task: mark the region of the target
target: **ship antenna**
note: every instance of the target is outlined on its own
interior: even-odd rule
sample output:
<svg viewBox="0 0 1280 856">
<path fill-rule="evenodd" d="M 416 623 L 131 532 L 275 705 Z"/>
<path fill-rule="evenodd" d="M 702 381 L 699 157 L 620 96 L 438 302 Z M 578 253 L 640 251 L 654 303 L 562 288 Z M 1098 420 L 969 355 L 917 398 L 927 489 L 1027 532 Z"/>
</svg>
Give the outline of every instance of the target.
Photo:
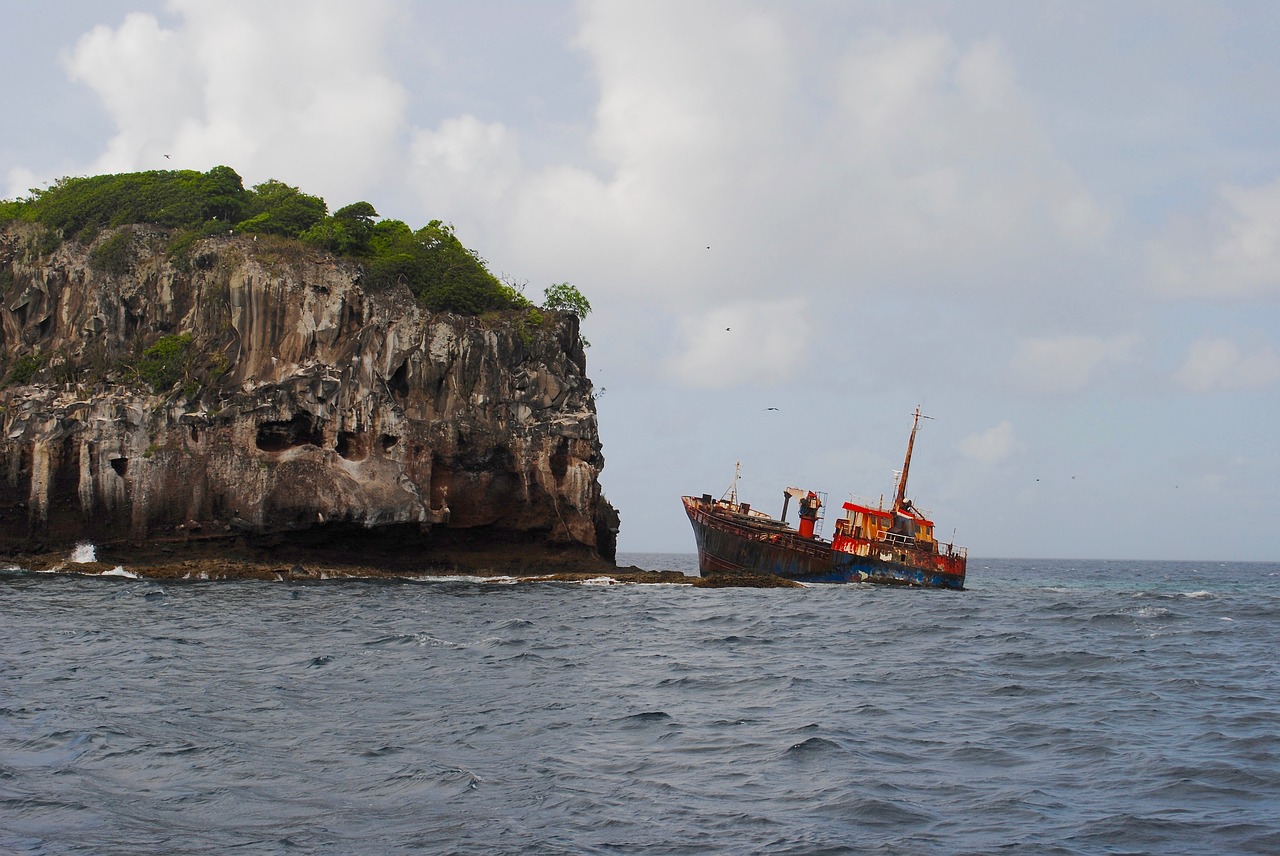
<svg viewBox="0 0 1280 856">
<path fill-rule="evenodd" d="M 741 463 L 735 461 L 735 473 L 732 482 L 721 499 L 722 502 L 727 499 L 730 505 L 737 505 L 737 494 L 736 489 L 740 474 L 740 469 Z"/>
<path fill-rule="evenodd" d="M 903 468 L 898 482 L 898 486 L 892 511 L 898 511 L 902 506 L 905 499 L 907 483 L 913 448 L 920 418 L 929 419 L 933 417 L 922 416 L 918 405 L 914 413 L 913 427 L 910 436 Z"/>
</svg>

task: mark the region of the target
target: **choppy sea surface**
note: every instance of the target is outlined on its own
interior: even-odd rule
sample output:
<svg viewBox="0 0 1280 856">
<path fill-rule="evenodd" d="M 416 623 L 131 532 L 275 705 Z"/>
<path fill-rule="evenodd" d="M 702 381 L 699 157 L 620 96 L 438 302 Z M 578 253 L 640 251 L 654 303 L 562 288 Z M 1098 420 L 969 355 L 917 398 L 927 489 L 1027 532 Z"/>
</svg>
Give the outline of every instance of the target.
<svg viewBox="0 0 1280 856">
<path fill-rule="evenodd" d="M 1280 853 L 1280 564 L 971 560 L 966 592 L 839 586 L 768 590 L 559 583 L 528 585 L 443 581 L 290 583 L 183 582 L 0 572 L 0 853 L 232 853 L 684 854 L 991 853 Z M 620 563 L 694 572 L 692 555 L 623 555 Z"/>
</svg>

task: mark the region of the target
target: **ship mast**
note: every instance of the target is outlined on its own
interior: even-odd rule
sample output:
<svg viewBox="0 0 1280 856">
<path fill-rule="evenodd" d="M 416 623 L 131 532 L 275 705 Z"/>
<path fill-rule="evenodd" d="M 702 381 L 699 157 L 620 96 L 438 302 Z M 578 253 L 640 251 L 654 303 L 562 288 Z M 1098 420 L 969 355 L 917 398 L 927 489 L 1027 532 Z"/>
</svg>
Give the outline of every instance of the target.
<svg viewBox="0 0 1280 856">
<path fill-rule="evenodd" d="M 730 505 L 737 505 L 737 486 L 740 476 L 740 471 L 741 461 L 735 463 L 735 471 L 733 479 L 728 488 L 721 498 L 721 503 L 727 500 Z"/>
<path fill-rule="evenodd" d="M 898 511 L 902 506 L 905 500 L 907 483 L 914 443 L 920 418 L 928 419 L 933 417 L 922 416 L 918 405 L 914 413 L 913 427 L 910 436 L 903 468 L 899 479 L 898 486 L 893 506 L 893 511 Z"/>
</svg>

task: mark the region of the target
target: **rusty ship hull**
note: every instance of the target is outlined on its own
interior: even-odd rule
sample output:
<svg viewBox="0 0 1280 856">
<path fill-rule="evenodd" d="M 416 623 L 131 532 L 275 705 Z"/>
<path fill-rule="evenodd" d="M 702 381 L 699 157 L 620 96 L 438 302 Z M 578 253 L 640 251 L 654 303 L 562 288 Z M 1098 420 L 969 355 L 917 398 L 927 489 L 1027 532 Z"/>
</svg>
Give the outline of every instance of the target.
<svg viewBox="0 0 1280 856">
<path fill-rule="evenodd" d="M 839 544 L 840 550 L 829 540 L 803 536 L 780 521 L 748 510 L 745 514 L 737 504 L 700 497 L 685 496 L 681 498 L 694 531 L 701 575 L 709 577 L 747 573 L 769 574 L 804 583 L 868 583 L 964 590 L 965 568 L 964 560 L 923 550 L 884 544 Z"/>
<path fill-rule="evenodd" d="M 916 435 L 923 416 L 917 406 L 893 503 L 844 502 L 845 516 L 837 521 L 831 541 L 820 538 L 817 530 L 827 495 L 794 487 L 784 489 L 782 513 L 777 520 L 737 500 L 738 469 L 725 496 L 716 501 L 708 494 L 681 497 L 694 531 L 701 575 L 768 574 L 806 583 L 867 582 L 963 590 L 968 549 L 937 542 L 934 523 L 906 496 L 907 482 Z M 799 522 L 795 530 L 786 523 L 788 506 L 793 498 L 797 503 Z"/>
</svg>

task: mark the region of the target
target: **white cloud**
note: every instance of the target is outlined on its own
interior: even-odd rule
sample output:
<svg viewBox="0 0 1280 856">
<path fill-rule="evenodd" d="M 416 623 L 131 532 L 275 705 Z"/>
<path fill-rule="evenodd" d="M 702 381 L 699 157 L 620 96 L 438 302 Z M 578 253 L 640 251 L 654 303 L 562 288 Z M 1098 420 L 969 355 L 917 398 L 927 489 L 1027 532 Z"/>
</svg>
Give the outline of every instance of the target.
<svg viewBox="0 0 1280 856">
<path fill-rule="evenodd" d="M 989 266 L 993 252 L 1004 259 L 1036 245 L 1043 248 L 1096 240 L 1110 227 L 1108 217 L 1055 155 L 1041 122 L 1018 86 L 1014 67 L 997 39 L 964 47 L 945 34 L 929 31 L 892 35 L 876 32 L 855 41 L 840 61 L 834 78 L 839 107 L 827 120 L 826 147 L 817 151 L 825 171 L 806 178 L 816 186 L 826 183 L 841 197 L 832 201 L 833 224 L 841 228 L 829 239 L 837 246 L 852 245 L 860 263 L 909 271 L 925 264 L 935 270 Z"/>
<path fill-rule="evenodd" d="M 1020 96 L 1011 63 L 998 40 L 990 39 L 973 47 L 958 63 L 955 76 L 958 85 L 965 98 L 980 109 L 998 111 L 1019 100 Z"/>
<path fill-rule="evenodd" d="M 467 209 L 489 213 L 483 220 L 493 222 L 493 212 L 500 212 L 508 201 L 508 196 L 521 174 L 521 162 L 518 142 L 511 130 L 501 123 L 485 123 L 470 115 L 446 120 L 435 131 L 419 130 L 414 132 L 410 149 L 408 178 L 419 187 L 430 217 L 448 220 L 452 219 L 451 211 Z M 456 205 L 462 199 L 469 200 L 466 206 Z"/>
<path fill-rule="evenodd" d="M 518 260 L 522 275 L 537 283 L 572 278 L 599 292 L 678 297 L 696 309 L 727 299 L 771 300 L 802 276 L 812 300 L 843 296 L 887 275 L 946 291 L 960 278 L 1014 288 L 1015 282 L 983 270 L 994 262 L 1058 257 L 1107 233 L 1109 218 L 1058 156 L 1005 48 L 997 37 L 966 44 L 939 30 L 855 31 L 835 54 L 811 51 L 815 25 L 774 5 L 731 2 L 582 3 L 576 43 L 592 65 L 599 94 L 586 142 L 592 159 L 526 168 L 517 131 L 510 124 L 469 115 L 437 118 L 416 129 L 405 121 L 409 95 L 385 66 L 386 48 L 402 7 L 389 0 L 366 3 L 171 0 L 174 25 L 142 13 L 86 34 L 65 59 L 71 77 L 95 89 L 118 129 L 91 171 L 232 165 L 251 183 L 273 176 L 321 194 L 335 206 L 382 191 L 412 200 L 412 210 L 457 223 L 461 237 L 503 269 Z"/>
<path fill-rule="evenodd" d="M 32 171 L 23 167 L 14 167 L 9 170 L 6 176 L 8 188 L 6 199 L 15 199 L 28 197 L 30 191 L 40 186 L 41 179 Z"/>
<path fill-rule="evenodd" d="M 792 78 L 790 48 L 778 21 L 763 10 L 729 2 L 624 4 L 586 3 L 578 42 L 592 57 L 601 85 L 593 142 L 600 155 L 623 170 L 652 168 L 655 162 L 683 172 L 696 164 L 711 166 L 705 158 L 723 156 L 727 148 L 763 138 L 776 141 L 785 134 L 771 122 L 785 109 Z M 732 164 L 722 163 L 719 179 Z"/>
<path fill-rule="evenodd" d="M 465 114 L 408 125 L 406 90 L 385 70 L 383 57 L 398 7 L 387 1 L 368 4 L 173 0 L 174 25 L 140 14 L 86 35 L 66 60 L 73 77 L 96 89 L 119 128 L 94 171 L 230 164 L 251 183 L 274 176 L 341 204 L 387 191 L 415 225 L 435 216 L 457 224 L 461 239 L 502 271 L 538 285 L 569 279 L 592 295 L 602 313 L 635 300 L 678 309 L 704 321 L 673 322 L 691 338 L 674 376 L 695 383 L 736 383 L 741 373 L 698 337 L 718 308 L 817 306 L 844 313 L 873 287 L 944 293 L 985 288 L 1017 301 L 1035 299 L 1014 269 L 1057 267 L 1107 234 L 1110 217 L 1055 152 L 1044 121 L 1022 88 L 1012 58 L 998 37 L 966 44 L 933 27 L 900 31 L 853 30 L 835 52 L 813 51 L 816 24 L 773 5 L 726 2 L 582 3 L 576 43 L 589 60 L 600 94 L 584 133 L 590 157 L 530 168 L 515 124 Z M 1051 369 L 1058 385 L 1066 375 L 1087 377 L 1100 358 Z M 776 330 L 809 329 L 793 310 L 778 310 Z M 1052 345 L 1030 343 L 1031 363 L 1056 363 Z M 761 364 L 788 367 L 797 349 L 780 348 Z M 761 354 L 753 349 L 733 365 L 748 366 Z M 761 328 L 761 342 L 779 341 Z"/>
<path fill-rule="evenodd" d="M 95 90 L 118 130 L 90 170 L 104 172 L 165 168 L 207 169 L 220 163 L 234 167 L 251 183 L 271 177 L 297 183 L 339 205 L 362 197 L 400 162 L 397 139 L 407 98 L 403 87 L 383 70 L 382 47 L 395 7 L 377 0 L 356 5 L 331 0 L 261 3 L 239 0 L 211 4 L 187 0 L 171 0 L 170 7 L 180 23 L 167 29 L 152 15 L 133 13 L 118 28 L 100 26 L 83 36 L 64 60 L 70 76 Z"/>
<path fill-rule="evenodd" d="M 804 290 L 816 300 L 847 295 L 887 276 L 946 292 L 962 277 L 1022 296 L 1021 285 L 986 269 L 1068 256 L 1107 234 L 1110 217 L 1057 156 L 1007 53 L 996 38 L 965 46 L 943 32 L 863 32 L 834 56 L 807 52 L 813 36 L 775 6 L 720 2 L 627 4 L 583 2 L 577 42 L 594 68 L 600 94 L 589 139 L 593 162 L 566 162 L 535 170 L 521 168 L 517 140 L 509 131 L 495 138 L 492 125 L 443 123 L 416 138 L 412 184 L 430 211 L 448 211 L 465 239 L 472 227 L 486 231 L 490 258 L 520 258 L 535 282 L 570 277 L 619 294 L 651 294 L 704 306 L 728 299 L 769 300 L 804 276 Z"/>
<path fill-rule="evenodd" d="M 959 449 L 966 456 L 982 464 L 991 465 L 1001 463 L 1009 459 L 1021 446 L 1015 436 L 1014 427 L 1006 420 L 983 432 L 972 435 L 959 442 Z"/>
<path fill-rule="evenodd" d="M 1182 296 L 1195 295 L 1245 297 L 1280 293 L 1280 177 L 1269 184 L 1250 188 L 1231 186 L 1220 187 L 1216 206 L 1209 216 L 1207 225 L 1185 224 L 1180 232 L 1151 245 L 1149 251 L 1156 285 L 1170 294 Z"/>
<path fill-rule="evenodd" d="M 1122 335 L 1109 338 L 1083 335 L 1062 336 L 1026 339 L 1019 343 L 1014 366 L 1015 375 L 1027 386 L 1042 391 L 1072 391 L 1082 389 L 1097 379 L 1099 373 L 1123 365 L 1132 358 L 1137 339 L 1135 335 Z"/>
<path fill-rule="evenodd" d="M 1199 340 L 1190 347 L 1187 357 L 1176 376 L 1177 380 L 1188 389 L 1200 393 L 1220 390 L 1259 389 L 1280 383 L 1280 356 L 1271 345 L 1264 345 L 1251 354 L 1244 353 L 1240 347 L 1230 340 L 1206 337 Z"/>
<path fill-rule="evenodd" d="M 741 384 L 770 384 L 794 379 L 808 356 L 809 327 L 806 302 L 802 300 L 742 302 L 721 306 L 699 316 L 685 318 L 680 324 L 684 340 L 684 351 L 664 365 L 668 374 L 690 386 L 701 387 L 723 387 Z"/>
<path fill-rule="evenodd" d="M 191 101 L 199 89 L 187 56 L 187 47 L 178 33 L 162 28 L 156 18 L 148 14 L 132 13 L 116 29 L 101 24 L 81 37 L 72 51 L 63 58 L 69 76 L 94 90 L 119 128 L 119 135 L 109 143 L 109 151 L 98 162 L 108 169 L 137 168 L 136 158 L 148 144 L 159 146 L 170 143 L 183 118 L 183 110 L 174 108 Z M 153 150 L 147 153 L 153 160 L 163 153 Z"/>
</svg>

